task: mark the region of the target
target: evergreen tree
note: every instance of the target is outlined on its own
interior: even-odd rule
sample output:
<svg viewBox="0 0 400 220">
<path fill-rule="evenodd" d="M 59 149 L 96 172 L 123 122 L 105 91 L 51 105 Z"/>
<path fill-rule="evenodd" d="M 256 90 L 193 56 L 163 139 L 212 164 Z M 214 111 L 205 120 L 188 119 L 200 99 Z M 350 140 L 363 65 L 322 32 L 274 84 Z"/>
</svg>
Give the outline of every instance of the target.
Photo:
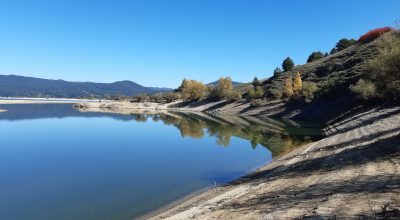
<svg viewBox="0 0 400 220">
<path fill-rule="evenodd" d="M 257 77 L 255 77 L 252 83 L 253 87 L 256 88 L 260 86 L 261 86 L 261 82 L 259 81 Z"/>
<path fill-rule="evenodd" d="M 337 50 L 340 51 L 349 47 L 355 44 L 356 44 L 356 40 L 352 39 L 343 38 L 337 42 L 336 47 Z"/>
<path fill-rule="evenodd" d="M 274 71 L 274 77 L 276 77 L 276 78 L 281 76 L 282 75 L 282 71 L 278 66 Z"/>
<path fill-rule="evenodd" d="M 283 61 L 282 66 L 284 72 L 292 70 L 294 68 L 294 64 L 293 60 L 289 57 L 288 57 Z"/>
<path fill-rule="evenodd" d="M 314 52 L 312 52 L 309 57 L 308 56 L 307 63 L 309 63 L 324 58 L 324 54 L 322 52 L 318 51 Z"/>
</svg>

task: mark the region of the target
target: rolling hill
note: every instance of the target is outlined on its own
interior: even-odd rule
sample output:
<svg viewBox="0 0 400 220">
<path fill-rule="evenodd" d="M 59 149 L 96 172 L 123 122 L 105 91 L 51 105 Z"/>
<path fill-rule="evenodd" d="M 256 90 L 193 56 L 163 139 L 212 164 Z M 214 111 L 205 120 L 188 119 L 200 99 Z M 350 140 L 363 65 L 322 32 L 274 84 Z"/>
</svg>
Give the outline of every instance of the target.
<svg viewBox="0 0 400 220">
<path fill-rule="evenodd" d="M 208 85 L 217 86 L 219 83 L 218 79 L 217 81 L 211 82 L 206 85 Z M 232 81 L 232 84 L 234 87 L 239 85 L 243 84 L 243 83 Z"/>
<path fill-rule="evenodd" d="M 72 82 L 61 80 L 53 80 L 30 77 L 11 75 L 0 75 L 0 97 L 47 97 L 64 98 L 95 97 L 100 97 L 118 95 L 130 96 L 142 93 L 146 93 L 150 94 L 162 91 L 168 91 L 169 89 L 165 88 L 145 87 L 134 82 L 128 81 L 120 81 L 112 83 L 77 82 Z"/>
</svg>

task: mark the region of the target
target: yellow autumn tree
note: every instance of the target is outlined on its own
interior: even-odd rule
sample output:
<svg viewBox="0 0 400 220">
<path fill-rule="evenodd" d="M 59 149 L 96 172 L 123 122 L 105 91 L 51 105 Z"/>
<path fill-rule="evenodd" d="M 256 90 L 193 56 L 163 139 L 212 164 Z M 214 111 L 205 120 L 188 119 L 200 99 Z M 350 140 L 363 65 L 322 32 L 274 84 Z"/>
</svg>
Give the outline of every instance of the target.
<svg viewBox="0 0 400 220">
<path fill-rule="evenodd" d="M 299 72 L 296 72 L 296 74 L 294 78 L 293 87 L 293 91 L 297 93 L 297 92 L 301 91 L 302 87 L 302 80 Z"/>
<path fill-rule="evenodd" d="M 180 87 L 182 95 L 185 99 L 194 100 L 198 100 L 204 97 L 205 97 L 207 88 L 207 86 L 202 83 L 202 82 L 194 80 L 190 80 L 184 79 Z"/>
<path fill-rule="evenodd" d="M 216 98 L 219 100 L 225 99 L 229 99 L 236 95 L 236 94 L 233 93 L 233 88 L 232 79 L 229 77 L 222 77 L 218 80 L 218 84 L 214 87 L 212 87 L 209 89 L 210 93 L 210 97 L 215 98 Z"/>
<path fill-rule="evenodd" d="M 219 88 L 223 91 L 228 91 L 233 89 L 232 79 L 229 77 L 221 77 L 219 80 L 218 85 L 219 83 Z"/>
<path fill-rule="evenodd" d="M 293 81 L 291 77 L 289 77 L 285 79 L 285 83 L 284 92 L 286 96 L 286 97 L 290 97 L 294 94 L 293 85 Z"/>
</svg>

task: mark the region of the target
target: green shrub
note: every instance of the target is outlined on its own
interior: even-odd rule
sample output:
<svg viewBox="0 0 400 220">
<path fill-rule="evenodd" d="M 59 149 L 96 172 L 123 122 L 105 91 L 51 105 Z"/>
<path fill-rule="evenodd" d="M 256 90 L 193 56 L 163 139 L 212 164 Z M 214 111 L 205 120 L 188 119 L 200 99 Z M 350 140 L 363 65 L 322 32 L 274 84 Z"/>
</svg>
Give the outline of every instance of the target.
<svg viewBox="0 0 400 220">
<path fill-rule="evenodd" d="M 360 79 L 355 85 L 351 85 L 350 88 L 350 90 L 357 94 L 361 98 L 366 100 L 372 98 L 377 97 L 376 86 L 372 83 L 371 82 Z"/>
<path fill-rule="evenodd" d="M 242 94 L 240 92 L 236 91 L 227 91 L 225 94 L 225 98 L 229 101 L 238 101 L 242 99 Z"/>
<path fill-rule="evenodd" d="M 259 86 L 259 87 L 254 88 L 248 91 L 248 94 L 250 98 L 262 98 L 264 94 L 264 92 L 263 88 Z"/>
<path fill-rule="evenodd" d="M 315 97 L 315 95 L 318 90 L 318 88 L 316 84 L 312 82 L 303 82 L 303 84 L 302 88 L 300 92 L 300 96 L 307 102 L 311 102 Z"/>
</svg>

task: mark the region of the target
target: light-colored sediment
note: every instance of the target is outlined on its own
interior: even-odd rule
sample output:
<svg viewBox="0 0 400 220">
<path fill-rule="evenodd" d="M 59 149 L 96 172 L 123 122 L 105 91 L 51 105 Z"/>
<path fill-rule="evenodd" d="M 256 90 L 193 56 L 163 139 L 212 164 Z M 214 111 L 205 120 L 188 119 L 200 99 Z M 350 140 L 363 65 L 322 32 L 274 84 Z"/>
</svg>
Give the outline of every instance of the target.
<svg viewBox="0 0 400 220">
<path fill-rule="evenodd" d="M 165 104 L 161 104 L 150 102 L 133 102 L 133 103 L 126 101 L 110 101 L 108 102 L 101 102 L 79 103 L 75 104 L 75 108 L 80 111 L 85 112 L 100 112 L 111 113 L 126 114 L 130 114 L 150 112 L 166 112 L 166 110 L 171 110 L 176 109 L 169 107 L 180 102 L 176 102 Z"/>
<path fill-rule="evenodd" d="M 266 116 L 275 114 L 284 110 L 285 103 L 282 101 L 263 101 L 262 106 L 256 107 L 257 108 L 251 107 L 249 102 L 242 100 L 234 102 L 221 101 L 209 102 L 202 102 L 186 103 L 180 100 L 174 102 L 163 104 L 151 102 L 140 102 L 118 101 L 98 102 L 80 103 L 76 106 L 78 110 L 92 112 L 111 112 L 123 114 L 135 113 L 136 110 L 160 110 L 179 111 L 202 112 L 209 112 L 217 115 L 220 112 L 224 114 L 256 115 L 261 113 Z"/>
<path fill-rule="evenodd" d="M 283 219 L 316 218 L 361 219 L 369 218 L 374 219 L 386 219 L 390 217 L 397 220 L 400 216 L 400 108 L 395 107 L 383 109 L 375 109 L 355 115 L 348 119 L 336 124 L 330 132 L 331 136 L 296 150 L 274 161 L 252 174 L 225 186 L 212 189 L 191 198 L 173 208 L 152 217 L 151 219 Z"/>
</svg>

